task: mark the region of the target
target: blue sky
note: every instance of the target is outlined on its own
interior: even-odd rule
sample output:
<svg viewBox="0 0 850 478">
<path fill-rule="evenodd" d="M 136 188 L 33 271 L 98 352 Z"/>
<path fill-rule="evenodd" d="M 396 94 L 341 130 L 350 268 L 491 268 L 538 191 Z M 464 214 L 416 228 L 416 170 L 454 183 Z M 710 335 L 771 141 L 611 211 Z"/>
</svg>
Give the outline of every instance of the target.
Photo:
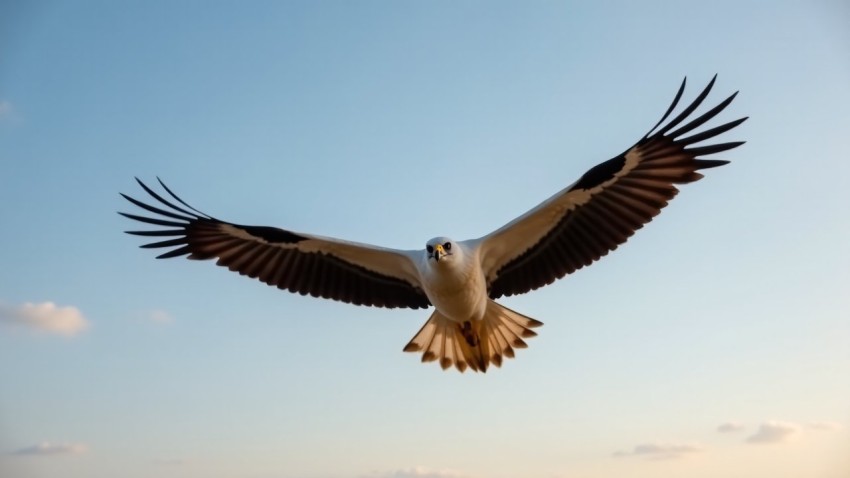
<svg viewBox="0 0 850 478">
<path fill-rule="evenodd" d="M 850 294 L 850 164 L 847 160 L 850 99 L 850 8 L 843 2 L 488 2 L 34 2 L 3 2 L 0 17 L 0 474 L 14 478 L 49 477 L 564 478 L 718 476 L 843 478 L 850 469 Z M 502 302 L 546 323 L 528 349 L 487 375 L 447 373 L 400 351 L 427 318 L 429 312 L 371 309 L 291 295 L 203 262 L 154 260 L 116 210 L 133 210 L 117 193 L 139 194 L 134 175 L 151 182 L 158 175 L 193 206 L 220 218 L 403 248 L 418 248 L 437 234 L 465 240 L 494 230 L 576 179 L 591 166 L 623 151 L 657 121 L 686 75 L 689 99 L 718 72 L 713 102 L 742 91 L 721 119 L 752 118 L 724 138 L 748 143 L 722 157 L 733 161 L 684 190 L 657 219 L 604 260 L 546 288 Z"/>
</svg>

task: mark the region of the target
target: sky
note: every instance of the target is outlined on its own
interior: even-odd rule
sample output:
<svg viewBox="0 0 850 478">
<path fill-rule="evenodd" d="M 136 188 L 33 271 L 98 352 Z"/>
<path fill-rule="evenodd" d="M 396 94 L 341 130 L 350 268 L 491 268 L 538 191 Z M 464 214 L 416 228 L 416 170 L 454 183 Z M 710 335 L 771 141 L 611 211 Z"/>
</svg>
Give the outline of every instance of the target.
<svg viewBox="0 0 850 478">
<path fill-rule="evenodd" d="M 589 2 L 356 2 L 38 1 L 0 3 L 0 476 L 11 478 L 185 477 L 234 478 L 565 478 L 652 477 L 845 478 L 850 472 L 850 180 L 850 6 L 843 1 Z M 282 292 L 203 261 L 159 260 L 124 231 L 136 226 L 115 212 L 137 212 L 118 192 L 144 197 L 133 177 L 154 183 L 157 175 L 190 204 L 218 218 L 407 249 L 443 234 L 458 240 L 484 236 L 635 143 L 661 116 L 686 75 L 689 100 L 717 73 L 718 79 L 706 108 L 738 90 L 740 95 L 715 123 L 751 117 L 722 140 L 748 143 L 721 156 L 731 161 L 683 191 L 653 222 L 599 262 L 540 290 L 500 302 L 546 324 L 518 356 L 486 374 L 448 372 L 401 351 L 430 312 L 359 307 Z"/>
</svg>

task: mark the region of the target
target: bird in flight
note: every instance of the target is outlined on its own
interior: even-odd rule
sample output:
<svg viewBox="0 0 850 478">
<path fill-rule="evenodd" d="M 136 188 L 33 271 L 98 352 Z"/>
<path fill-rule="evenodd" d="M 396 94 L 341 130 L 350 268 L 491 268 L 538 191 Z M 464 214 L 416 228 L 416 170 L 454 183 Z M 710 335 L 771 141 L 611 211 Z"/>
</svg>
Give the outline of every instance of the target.
<svg viewBox="0 0 850 478">
<path fill-rule="evenodd" d="M 505 357 L 512 358 L 542 323 L 495 302 L 501 297 L 525 293 L 546 285 L 596 261 L 621 244 L 659 213 L 678 192 L 676 185 L 693 182 L 704 176 L 697 171 L 727 164 L 725 160 L 703 158 L 735 148 L 744 142 L 705 143 L 743 123 L 746 117 L 694 133 L 731 103 L 737 92 L 699 116 L 691 117 L 715 84 L 716 76 L 684 110 L 665 123 L 677 106 L 686 86 L 684 80 L 664 116 L 646 135 L 620 155 L 592 167 L 574 183 L 502 227 L 480 238 L 458 241 L 443 236 L 427 240 L 424 249 L 398 250 L 265 226 L 242 225 L 221 220 L 194 209 L 159 180 L 165 194 L 157 193 L 137 178 L 137 182 L 154 201 L 152 205 L 122 194 L 130 202 L 154 216 L 120 212 L 123 216 L 158 228 L 151 230 L 133 230 L 126 233 L 157 239 L 140 247 L 170 249 L 157 258 L 217 259 L 216 264 L 280 289 L 358 305 L 413 309 L 434 307 L 434 312 L 403 350 L 422 353 L 422 362 L 438 361 L 441 367 L 486 372 L 490 364 L 500 367 Z"/>
</svg>

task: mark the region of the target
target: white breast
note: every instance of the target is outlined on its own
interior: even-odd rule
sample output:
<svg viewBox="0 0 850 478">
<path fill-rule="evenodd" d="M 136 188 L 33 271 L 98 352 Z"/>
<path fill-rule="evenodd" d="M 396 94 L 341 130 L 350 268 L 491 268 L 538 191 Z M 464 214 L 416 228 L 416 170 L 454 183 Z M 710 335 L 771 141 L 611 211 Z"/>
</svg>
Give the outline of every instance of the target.
<svg viewBox="0 0 850 478">
<path fill-rule="evenodd" d="M 438 262 L 426 258 L 420 266 L 423 287 L 431 303 L 445 316 L 460 323 L 470 320 L 477 320 L 482 318 L 486 309 L 487 302 L 486 283 L 480 266 L 477 259 L 471 252 L 457 247 L 452 256 L 443 259 Z"/>
</svg>

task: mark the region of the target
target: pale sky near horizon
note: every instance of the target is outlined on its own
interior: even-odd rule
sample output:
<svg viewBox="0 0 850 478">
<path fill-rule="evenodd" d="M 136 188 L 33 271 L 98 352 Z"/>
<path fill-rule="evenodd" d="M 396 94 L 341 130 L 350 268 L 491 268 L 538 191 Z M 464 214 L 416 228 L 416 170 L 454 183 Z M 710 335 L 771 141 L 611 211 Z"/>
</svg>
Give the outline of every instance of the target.
<svg viewBox="0 0 850 478">
<path fill-rule="evenodd" d="M 209 478 L 677 478 L 844 478 L 850 474 L 850 82 L 850 5 L 841 1 L 595 2 L 115 2 L 7 1 L 0 5 L 0 471 L 2 478 L 200 477 Z M 285 293 L 204 262 L 160 259 L 122 231 L 138 227 L 115 212 L 138 212 L 117 193 L 144 196 L 133 177 L 153 184 L 158 175 L 188 203 L 218 218 L 410 249 L 439 234 L 461 239 L 485 235 L 574 181 L 588 168 L 625 150 L 655 124 L 687 75 L 686 101 L 692 99 L 716 72 L 719 76 L 706 108 L 741 90 L 733 104 L 712 125 L 749 115 L 749 120 L 720 139 L 748 143 L 719 157 L 733 161 L 683 190 L 653 222 L 604 259 L 550 286 L 501 302 L 545 323 L 527 349 L 488 374 L 445 372 L 401 351 L 431 312 L 364 308 Z"/>
</svg>

